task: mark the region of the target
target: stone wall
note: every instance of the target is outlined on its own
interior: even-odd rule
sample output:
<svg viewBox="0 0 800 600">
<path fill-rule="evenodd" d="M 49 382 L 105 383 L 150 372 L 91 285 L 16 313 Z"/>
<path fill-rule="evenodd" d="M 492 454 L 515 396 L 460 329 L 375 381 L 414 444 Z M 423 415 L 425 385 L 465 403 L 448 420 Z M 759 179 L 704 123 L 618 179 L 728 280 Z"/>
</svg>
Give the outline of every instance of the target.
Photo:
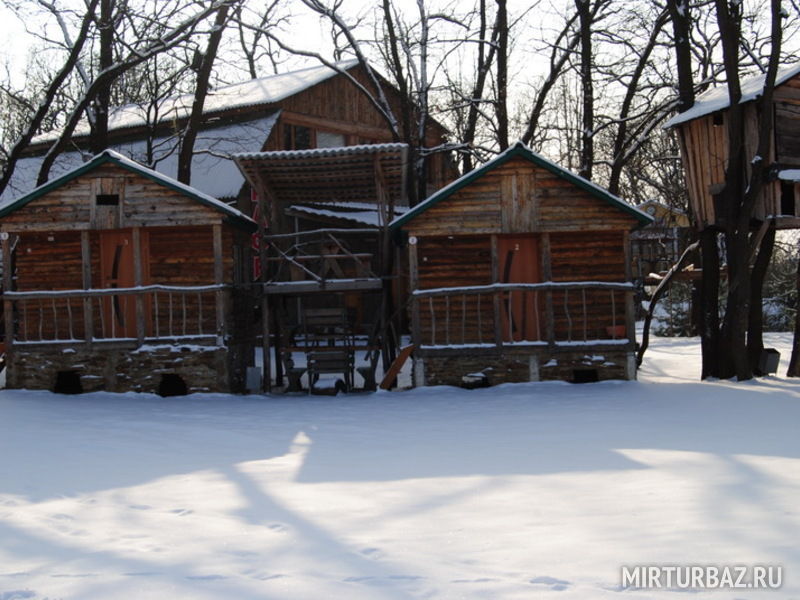
<svg viewBox="0 0 800 600">
<path fill-rule="evenodd" d="M 483 373 L 489 385 L 535 381 L 559 380 L 577 383 L 583 377 L 592 378 L 595 373 L 598 380 L 621 379 L 636 379 L 629 352 L 623 350 L 595 351 L 588 347 L 574 351 L 560 351 L 550 354 L 546 349 L 527 353 L 470 355 L 465 352 L 460 355 L 428 355 L 416 361 L 414 368 L 423 372 L 422 379 L 415 373 L 415 383 L 424 380 L 424 385 L 443 385 L 464 386 L 464 376 Z"/>
<path fill-rule="evenodd" d="M 215 346 L 182 345 L 165 344 L 132 348 L 116 348 L 97 345 L 90 352 L 85 346 L 65 347 L 22 345 L 15 346 L 9 358 L 7 377 L 7 388 L 54 389 L 58 372 L 75 372 L 80 379 L 83 392 L 100 391 L 123 392 L 129 391 L 158 393 L 163 375 L 177 375 L 185 382 L 188 393 L 201 392 L 230 392 L 226 348 Z"/>
</svg>

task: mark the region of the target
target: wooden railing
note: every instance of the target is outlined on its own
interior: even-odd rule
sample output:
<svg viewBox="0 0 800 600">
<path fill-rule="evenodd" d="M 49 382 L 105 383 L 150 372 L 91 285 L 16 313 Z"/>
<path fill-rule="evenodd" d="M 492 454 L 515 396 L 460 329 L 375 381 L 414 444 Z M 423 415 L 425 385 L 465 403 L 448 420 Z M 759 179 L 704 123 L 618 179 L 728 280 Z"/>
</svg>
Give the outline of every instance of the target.
<svg viewBox="0 0 800 600">
<path fill-rule="evenodd" d="M 522 343 L 585 343 L 602 341 L 614 343 L 635 343 L 634 299 L 635 287 L 632 283 L 583 281 L 579 282 L 549 282 L 526 284 L 500 284 L 416 290 L 412 293 L 412 334 L 416 343 L 426 346 L 483 345 L 494 345 L 498 347 Z"/>
<path fill-rule="evenodd" d="M 3 297 L 7 328 L 6 343 L 128 340 L 147 341 L 162 339 L 199 338 L 216 338 L 221 341 L 225 325 L 225 296 L 228 285 L 185 286 L 149 285 L 135 288 L 114 288 L 102 289 L 4 292 Z"/>
<path fill-rule="evenodd" d="M 320 283 L 328 279 L 369 278 L 376 278 L 374 261 L 380 232 L 374 229 L 336 229 L 328 228 L 285 234 L 265 235 L 266 244 L 267 281 L 297 281 L 308 280 Z M 369 252 L 352 248 L 353 239 L 357 239 L 362 246 L 366 243 Z"/>
</svg>

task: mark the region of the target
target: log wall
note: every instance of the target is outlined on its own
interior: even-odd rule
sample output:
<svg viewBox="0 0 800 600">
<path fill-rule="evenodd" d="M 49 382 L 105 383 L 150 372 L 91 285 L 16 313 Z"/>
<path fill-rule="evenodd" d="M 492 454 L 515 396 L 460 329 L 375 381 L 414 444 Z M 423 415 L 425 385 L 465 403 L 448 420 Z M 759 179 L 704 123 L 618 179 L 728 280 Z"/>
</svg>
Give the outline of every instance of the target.
<svg viewBox="0 0 800 600">
<path fill-rule="evenodd" d="M 629 230 L 638 223 L 635 218 L 547 170 L 536 166 L 522 158 L 515 158 L 487 173 L 413 219 L 404 228 L 410 235 L 419 236 L 521 233 L 552 231 L 612 231 Z"/>
</svg>

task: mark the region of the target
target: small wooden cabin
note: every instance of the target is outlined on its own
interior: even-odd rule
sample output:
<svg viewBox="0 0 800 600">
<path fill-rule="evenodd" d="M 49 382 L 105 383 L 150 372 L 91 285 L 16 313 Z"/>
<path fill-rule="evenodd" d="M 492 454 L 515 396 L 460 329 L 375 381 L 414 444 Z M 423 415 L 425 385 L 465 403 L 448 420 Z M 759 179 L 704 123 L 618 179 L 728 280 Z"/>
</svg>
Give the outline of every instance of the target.
<svg viewBox="0 0 800 600">
<path fill-rule="evenodd" d="M 675 128 L 678 134 L 694 224 L 700 230 L 721 225 L 720 215 L 725 213 L 718 204 L 725 180 L 725 170 L 728 160 L 727 116 L 730 105 L 727 86 L 723 85 L 709 90 L 698 97 L 692 108 L 671 118 L 665 125 L 665 129 Z M 773 97 L 774 120 L 772 134 L 772 146 L 767 160 L 770 167 L 770 177 L 756 206 L 755 216 L 758 223 L 772 219 L 777 229 L 800 228 L 800 64 L 780 70 L 777 75 Z M 754 101 L 763 94 L 764 74 L 742 80 L 741 86 L 745 117 L 744 144 L 749 157 L 756 157 L 758 142 L 758 103 Z"/>
<path fill-rule="evenodd" d="M 415 385 L 495 383 L 557 379 L 580 382 L 614 378 L 635 379 L 635 333 L 629 231 L 651 222 L 652 218 L 587 180 L 565 170 L 518 143 L 489 162 L 467 174 L 393 221 L 391 226 L 407 243 L 410 275 L 412 340 L 416 346 L 413 368 Z"/>
<path fill-rule="evenodd" d="M 88 162 L 0 209 L 0 230 L 4 264 L 14 268 L 4 270 L 4 311 L 8 387 L 76 391 L 137 391 L 169 393 L 201 391 L 243 391 L 246 363 L 252 364 L 252 343 L 242 338 L 248 324 L 237 327 L 232 317 L 234 303 L 242 304 L 237 285 L 247 281 L 249 269 L 244 268 L 245 251 L 257 226 L 251 219 L 222 202 L 146 168 L 108 149 Z"/>
<path fill-rule="evenodd" d="M 631 233 L 631 249 L 633 276 L 636 281 L 644 282 L 651 273 L 660 274 L 670 269 L 679 259 L 689 242 L 690 222 L 687 214 L 683 211 L 654 200 L 650 200 L 637 205 L 638 209 L 654 218 L 654 222 Z"/>
</svg>

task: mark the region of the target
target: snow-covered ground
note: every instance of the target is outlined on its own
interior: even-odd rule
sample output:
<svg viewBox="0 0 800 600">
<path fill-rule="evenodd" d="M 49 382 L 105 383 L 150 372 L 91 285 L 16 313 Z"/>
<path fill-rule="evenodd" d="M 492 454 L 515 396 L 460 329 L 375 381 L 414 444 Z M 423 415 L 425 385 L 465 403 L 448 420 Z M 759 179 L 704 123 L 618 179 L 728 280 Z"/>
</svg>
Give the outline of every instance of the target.
<svg viewBox="0 0 800 600">
<path fill-rule="evenodd" d="M 173 598 L 180 599 L 338 600 L 596 598 L 681 598 L 680 592 L 621 589 L 621 565 L 781 565 L 784 583 L 780 591 L 701 591 L 692 598 L 800 598 L 800 384 L 778 376 L 747 383 L 699 383 L 698 340 L 655 339 L 638 382 L 520 384 L 470 391 L 444 387 L 346 397 L 239 397 L 204 395 L 176 398 L 98 393 L 72 397 L 40 392 L 0 391 L 0 600 Z M 786 369 L 789 335 L 768 338 L 783 352 L 781 371 Z"/>
</svg>

